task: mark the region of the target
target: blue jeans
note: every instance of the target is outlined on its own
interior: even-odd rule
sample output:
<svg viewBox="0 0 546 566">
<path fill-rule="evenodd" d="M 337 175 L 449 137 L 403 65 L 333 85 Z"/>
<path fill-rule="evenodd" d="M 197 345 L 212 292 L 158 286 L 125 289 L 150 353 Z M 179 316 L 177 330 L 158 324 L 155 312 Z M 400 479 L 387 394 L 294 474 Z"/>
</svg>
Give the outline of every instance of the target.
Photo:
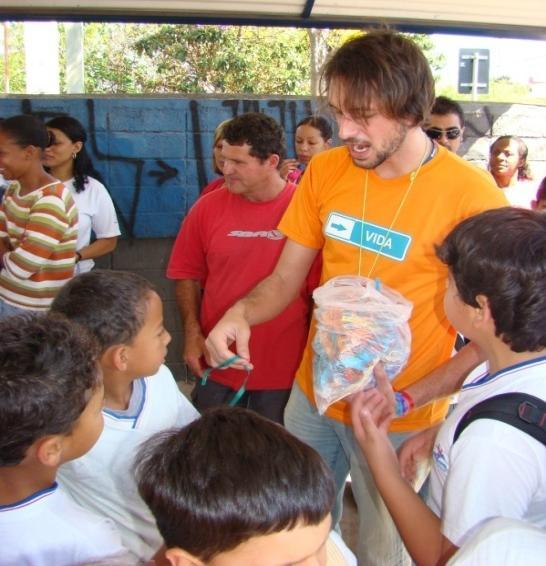
<svg viewBox="0 0 546 566">
<path fill-rule="evenodd" d="M 343 494 L 347 477 L 350 471 L 353 494 L 357 505 L 359 521 L 357 557 L 360 565 L 394 566 L 410 564 L 411 560 L 401 540 L 397 530 L 378 492 L 364 457 L 354 437 L 352 428 L 342 423 L 319 414 L 315 406 L 310 403 L 296 383 L 285 410 L 284 420 L 286 428 L 294 435 L 314 448 L 323 458 L 333 472 L 337 491 L 336 502 L 332 513 L 334 526 L 337 527 L 342 513 Z M 405 433 L 394 433 L 389 435 L 395 449 L 410 435 Z"/>
</svg>

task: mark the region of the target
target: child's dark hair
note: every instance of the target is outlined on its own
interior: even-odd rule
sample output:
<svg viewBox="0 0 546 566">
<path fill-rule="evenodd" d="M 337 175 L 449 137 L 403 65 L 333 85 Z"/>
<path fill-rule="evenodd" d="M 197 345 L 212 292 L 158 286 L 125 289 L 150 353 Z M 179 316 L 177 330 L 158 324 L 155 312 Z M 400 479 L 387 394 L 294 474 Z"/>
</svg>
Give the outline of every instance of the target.
<svg viewBox="0 0 546 566">
<path fill-rule="evenodd" d="M 51 310 L 60 313 L 84 326 L 97 340 L 102 353 L 112 345 L 130 344 L 144 324 L 149 296 L 155 290 L 153 285 L 144 278 L 132 272 L 103 270 L 97 269 L 75 277 L 62 288 L 51 305 Z"/>
<path fill-rule="evenodd" d="M 280 125 L 272 118 L 264 114 L 255 112 L 256 113 L 247 113 L 237 116 L 232 119 L 224 126 L 223 133 L 223 138 L 229 145 L 242 145 L 246 144 L 250 145 L 249 154 L 257 158 L 262 162 L 273 154 L 278 154 L 281 162 L 286 156 L 286 145 L 284 132 Z"/>
<path fill-rule="evenodd" d="M 334 503 L 335 491 L 331 472 L 316 451 L 302 442 L 280 426 L 251 411 L 240 408 L 221 407 L 204 413 L 202 417 L 181 429 L 160 433 L 147 441 L 137 459 L 136 475 L 140 494 L 152 511 L 167 548 L 181 548 L 206 563 L 219 553 L 228 551 L 255 536 L 266 535 L 292 528 L 297 525 L 317 525 L 328 516 Z"/>
<path fill-rule="evenodd" d="M 56 129 L 62 131 L 73 143 L 82 142 L 82 147 L 73 161 L 74 186 L 77 192 L 82 192 L 85 188 L 85 184 L 89 176 L 94 178 L 103 183 L 102 176 L 95 168 L 86 150 L 85 144 L 87 140 L 87 134 L 82 124 L 74 118 L 69 116 L 60 116 L 50 120 L 45 124 L 49 128 Z"/>
<path fill-rule="evenodd" d="M 448 267 L 457 287 L 458 294 L 465 303 L 475 307 L 479 306 L 476 299 L 479 294 L 487 298 L 495 324 L 496 334 L 515 352 L 537 351 L 546 347 L 546 215 L 533 211 L 517 208 L 507 207 L 483 212 L 465 220 L 455 227 L 436 251 L 438 256 Z"/>
<path fill-rule="evenodd" d="M 85 408 L 93 392 L 101 380 L 97 362 L 97 346 L 87 332 L 76 324 L 59 315 L 22 314 L 0 320 L 0 466 L 17 466 L 24 458 L 27 450 L 36 440 L 49 435 L 69 433 Z"/>
<path fill-rule="evenodd" d="M 319 131 L 322 138 L 325 142 L 329 141 L 333 137 L 333 132 L 332 127 L 329 121 L 325 118 L 321 116 L 310 116 L 303 119 L 296 125 L 296 129 L 303 125 L 307 125 L 316 129 Z"/>
<path fill-rule="evenodd" d="M 5 119 L 0 122 L 0 130 L 15 141 L 14 142 L 21 147 L 33 146 L 44 149 L 50 145 L 50 137 L 46 127 L 41 119 L 35 116 L 28 114 L 23 114 L 10 117 Z"/>
</svg>

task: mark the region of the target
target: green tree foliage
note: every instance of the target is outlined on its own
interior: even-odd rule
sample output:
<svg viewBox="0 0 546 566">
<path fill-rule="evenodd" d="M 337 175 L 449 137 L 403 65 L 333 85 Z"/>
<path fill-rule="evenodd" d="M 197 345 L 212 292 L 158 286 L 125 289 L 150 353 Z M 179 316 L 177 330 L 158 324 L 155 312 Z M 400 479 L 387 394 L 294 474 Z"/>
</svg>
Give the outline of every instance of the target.
<svg viewBox="0 0 546 566">
<path fill-rule="evenodd" d="M 86 86 L 88 92 L 143 93 L 201 93 L 299 95 L 310 95 L 310 45 L 307 31 L 302 29 L 197 25 L 87 24 L 85 28 L 85 52 Z M 326 43 L 326 51 L 330 52 L 359 31 L 355 30 L 328 30 L 321 36 Z M 429 56 L 433 70 L 438 70 L 443 63 L 442 58 L 433 54 L 432 43 L 428 36 L 413 36 Z"/>
<path fill-rule="evenodd" d="M 24 31 L 23 24 L 19 22 L 9 22 L 6 27 L 7 31 L 8 55 L 7 59 L 8 63 L 9 89 L 10 93 L 24 93 L 26 89 L 25 68 L 24 45 Z M 5 84 L 3 84 L 3 92 L 6 92 Z"/>
<path fill-rule="evenodd" d="M 307 94 L 309 86 L 308 42 L 304 30 L 217 26 L 113 24 L 87 24 L 85 28 L 85 53 L 86 87 L 89 92 L 144 93 L 244 93 Z"/>
<path fill-rule="evenodd" d="M 405 34 L 409 37 L 418 45 L 425 54 L 429 63 L 432 72 L 435 79 L 438 80 L 440 71 L 442 70 L 445 64 L 445 56 L 436 52 L 434 44 L 430 36 L 423 34 Z"/>
<path fill-rule="evenodd" d="M 296 95 L 304 96 L 311 94 L 311 51 L 308 31 L 304 29 L 197 25 L 87 23 L 84 27 L 84 49 L 85 87 L 87 93 L 125 94 L 181 93 Z M 10 28 L 10 56 L 9 60 L 11 92 L 25 93 L 23 23 L 11 23 Z M 321 53 L 326 56 L 359 30 L 321 30 L 319 36 L 322 43 Z M 428 36 L 413 36 L 429 57 L 433 69 L 439 69 L 443 60 L 433 54 L 432 44 Z M 65 90 L 66 33 L 60 22 L 60 47 L 61 91 Z"/>
<path fill-rule="evenodd" d="M 155 76 L 157 72 L 155 62 L 146 57 L 142 57 L 135 48 L 135 44 L 146 34 L 146 30 L 151 26 L 140 24 L 117 24 L 92 23 L 84 25 L 84 64 L 86 93 L 97 93 L 134 94 L 156 92 L 167 92 L 158 86 L 157 90 L 153 89 Z"/>
</svg>

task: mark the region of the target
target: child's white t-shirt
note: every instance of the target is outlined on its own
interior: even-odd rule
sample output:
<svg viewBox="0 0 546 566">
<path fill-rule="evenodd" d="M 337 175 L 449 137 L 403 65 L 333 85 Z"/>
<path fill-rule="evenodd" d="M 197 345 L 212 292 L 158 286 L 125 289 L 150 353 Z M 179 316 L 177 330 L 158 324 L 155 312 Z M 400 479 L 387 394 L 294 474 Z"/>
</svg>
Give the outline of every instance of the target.
<svg viewBox="0 0 546 566">
<path fill-rule="evenodd" d="M 129 407 L 137 407 L 132 416 L 121 416 L 107 409 L 103 410 L 104 420 L 104 430 L 94 447 L 82 457 L 60 467 L 58 477 L 59 483 L 82 506 L 112 519 L 121 533 L 123 544 L 138 558 L 148 560 L 156 553 L 163 543 L 151 513 L 138 493 L 133 471 L 135 457 L 141 444 L 156 433 L 167 429 L 182 427 L 199 417 L 199 413 L 180 391 L 169 369 L 163 364 L 157 374 L 134 382 L 133 397 L 138 397 L 138 403 L 130 402 Z"/>
<path fill-rule="evenodd" d="M 466 380 L 460 395 L 458 403 L 439 431 L 435 441 L 432 458 L 433 462 L 430 479 L 429 506 L 442 520 L 442 533 L 454 544 L 459 547 L 488 519 L 497 516 L 524 520 L 542 528 L 546 528 L 546 451 L 543 445 L 526 433 L 500 421 L 488 419 L 478 419 L 466 428 L 454 444 L 453 435 L 460 420 L 467 411 L 481 401 L 499 394 L 513 392 L 526 393 L 546 400 L 546 356 L 529 361 L 517 364 L 492 375 L 482 368 L 472 372 Z"/>
<path fill-rule="evenodd" d="M 497 565 L 520 566 L 544 566 L 546 554 L 546 530 L 538 528 L 524 521 L 497 517 L 485 522 L 448 562 L 447 566 L 478 566 Z"/>
<path fill-rule="evenodd" d="M 136 563 L 127 559 L 128 553 L 122 545 L 120 535 L 112 521 L 94 514 L 78 505 L 69 498 L 55 482 L 50 488 L 38 492 L 23 500 L 11 505 L 0 506 L 0 565 L 5 566 L 71 566 L 96 561 L 104 560 L 108 557 L 125 558 L 124 564 Z"/>
</svg>

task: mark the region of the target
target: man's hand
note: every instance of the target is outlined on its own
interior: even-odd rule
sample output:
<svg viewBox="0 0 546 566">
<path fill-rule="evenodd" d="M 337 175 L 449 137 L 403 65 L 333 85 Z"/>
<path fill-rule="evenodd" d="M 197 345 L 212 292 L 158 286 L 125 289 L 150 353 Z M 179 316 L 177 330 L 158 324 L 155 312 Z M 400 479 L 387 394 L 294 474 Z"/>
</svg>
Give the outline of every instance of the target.
<svg viewBox="0 0 546 566">
<path fill-rule="evenodd" d="M 205 369 L 201 362 L 201 357 L 206 355 L 205 337 L 199 332 L 188 335 L 185 335 L 183 353 L 183 359 L 195 377 L 200 377 Z"/>
<path fill-rule="evenodd" d="M 431 458 L 434 442 L 440 425 L 423 430 L 407 439 L 398 450 L 398 458 L 402 475 L 409 483 L 413 484 L 416 477 L 419 466 L 425 461 Z"/>
<path fill-rule="evenodd" d="M 248 370 L 253 369 L 250 359 L 249 349 L 250 327 L 243 314 L 243 308 L 237 305 L 230 308 L 210 332 L 205 342 L 206 356 L 207 361 L 211 367 L 217 367 L 229 358 L 235 353 L 228 348 L 234 341 L 239 359 L 233 362 L 230 367 L 235 369 Z"/>
</svg>

